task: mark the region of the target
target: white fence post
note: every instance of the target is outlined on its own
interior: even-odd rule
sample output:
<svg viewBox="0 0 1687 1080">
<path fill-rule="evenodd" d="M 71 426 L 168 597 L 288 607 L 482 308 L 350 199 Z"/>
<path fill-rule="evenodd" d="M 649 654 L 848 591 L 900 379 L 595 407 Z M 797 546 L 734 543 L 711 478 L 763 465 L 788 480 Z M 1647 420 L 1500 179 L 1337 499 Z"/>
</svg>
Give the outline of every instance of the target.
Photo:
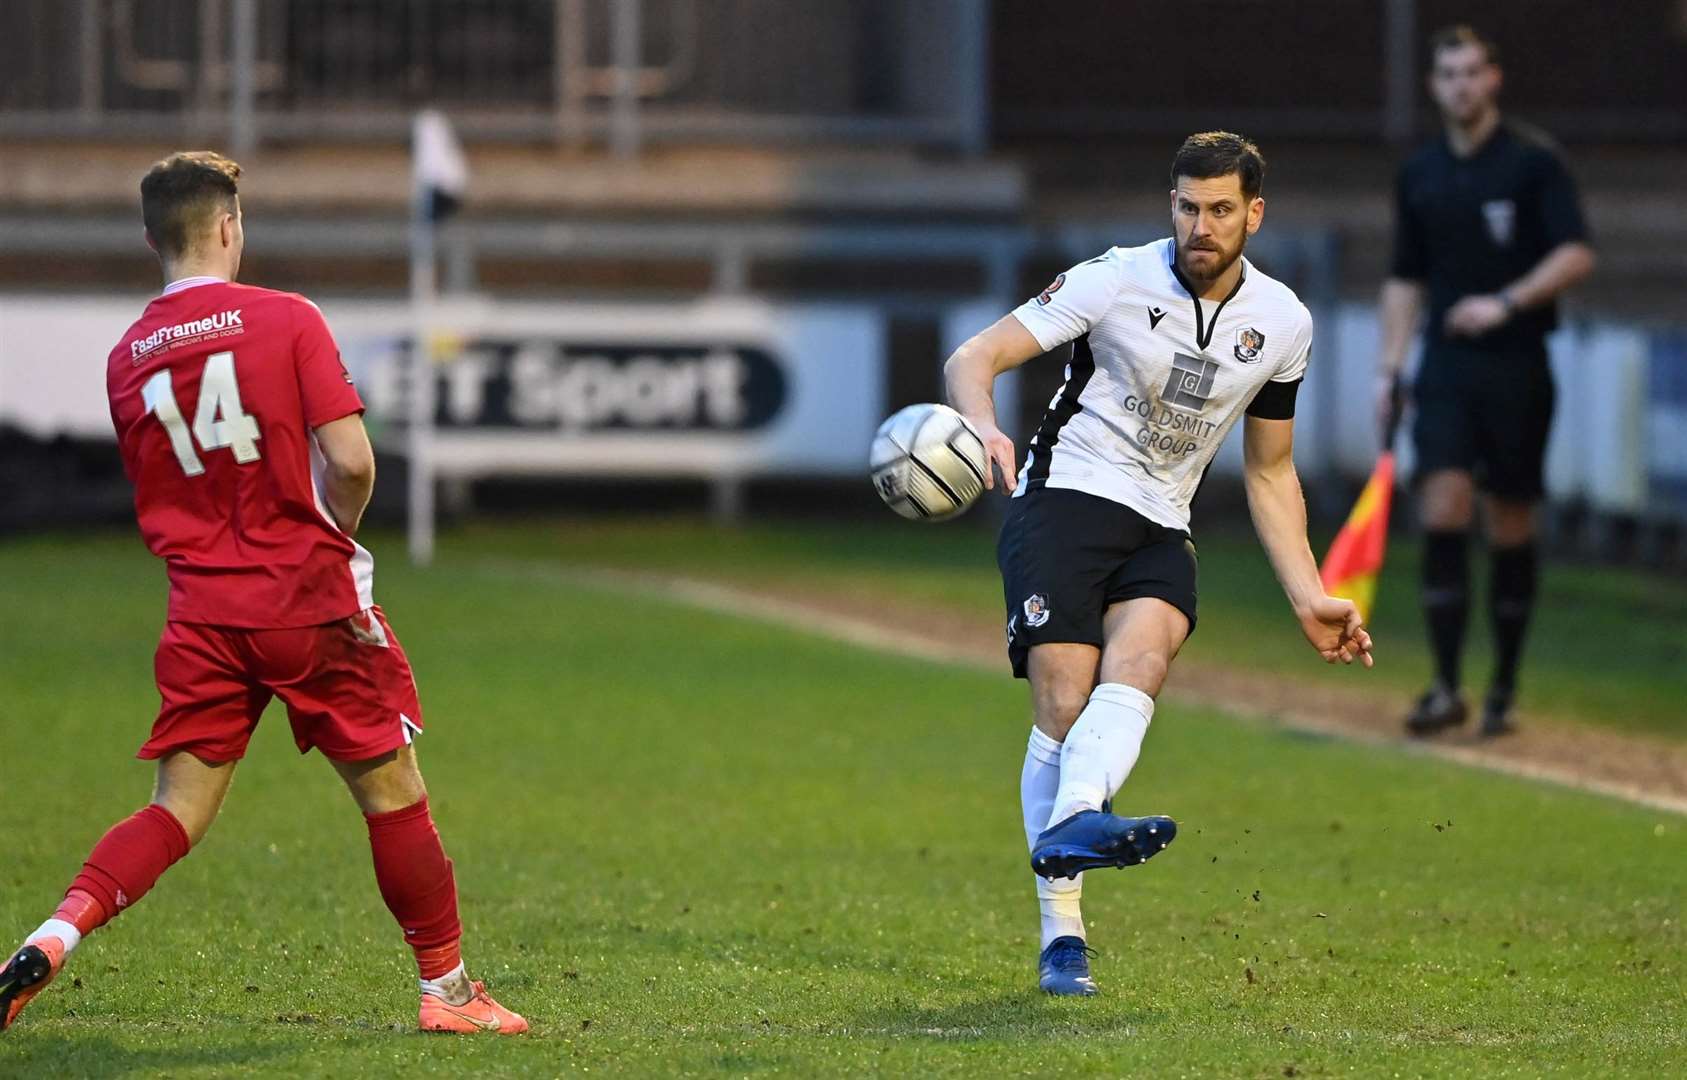
<svg viewBox="0 0 1687 1080">
<path fill-rule="evenodd" d="M 1384 56 L 1383 60 L 1384 102 L 1382 125 L 1385 136 L 1394 144 L 1403 144 L 1414 136 L 1418 83 L 1416 67 L 1416 0 L 1387 0 L 1384 15 Z"/>
<path fill-rule="evenodd" d="M 638 155 L 641 139 L 639 109 L 639 79 L 642 49 L 641 36 L 641 0 L 614 0 L 611 17 L 612 53 L 615 92 L 612 101 L 610 137 L 612 151 L 617 158 L 630 159 Z"/>
<path fill-rule="evenodd" d="M 80 108 L 85 125 L 91 128 L 95 126 L 103 109 L 103 85 L 104 63 L 102 45 L 104 34 L 102 0 L 82 0 L 80 10 L 80 47 L 81 51 Z"/>
<path fill-rule="evenodd" d="M 255 122 L 256 72 L 258 61 L 258 36 L 256 0 L 233 0 L 230 75 L 229 140 L 232 154 L 237 158 L 245 157 L 255 149 L 257 141 Z"/>
</svg>

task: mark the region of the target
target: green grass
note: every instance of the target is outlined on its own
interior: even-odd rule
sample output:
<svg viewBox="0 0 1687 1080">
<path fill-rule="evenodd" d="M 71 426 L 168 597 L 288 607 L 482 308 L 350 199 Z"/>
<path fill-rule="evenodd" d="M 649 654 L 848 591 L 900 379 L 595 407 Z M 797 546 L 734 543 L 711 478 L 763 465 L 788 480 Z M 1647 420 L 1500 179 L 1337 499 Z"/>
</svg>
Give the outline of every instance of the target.
<svg viewBox="0 0 1687 1080">
<path fill-rule="evenodd" d="M 459 873 L 470 963 L 536 1030 L 523 1040 L 429 1038 L 409 1033 L 415 1002 L 408 957 L 376 895 L 359 817 L 322 761 L 293 752 L 282 716 L 269 714 L 212 835 L 142 902 L 84 945 L 65 974 L 0 1041 L 0 1075 L 347 1076 L 622 1074 L 1320 1076 L 1669 1075 L 1687 1055 L 1682 878 L 1687 822 L 1614 802 L 1373 749 L 1302 737 L 1172 704 L 1161 711 L 1127 795 L 1131 807 L 1175 813 L 1186 829 L 1176 845 L 1144 869 L 1092 876 L 1085 900 L 1104 998 L 1053 1002 L 1032 992 L 1035 915 L 1015 800 L 1027 716 L 1022 686 L 989 674 L 899 660 L 756 624 L 498 570 L 488 551 L 653 558 L 669 544 L 645 531 L 505 532 L 450 539 L 432 573 L 408 571 L 385 539 L 379 593 L 418 670 L 429 731 L 420 744 L 437 817 Z M 0 544 L 0 730 L 5 731 L 1 924 L 20 934 L 43 918 L 101 830 L 145 799 L 149 770 L 129 758 L 151 719 L 150 656 L 163 603 L 162 574 L 130 537 Z M 895 573 L 859 533 L 788 534 L 775 530 L 717 542 L 679 532 L 699 567 L 757 557 L 771 574 L 796 573 L 811 554 L 915 588 L 977 587 L 978 571 L 943 547 L 917 548 Z"/>
<path fill-rule="evenodd" d="M 463 544 L 533 557 L 722 578 L 753 586 L 767 584 L 854 594 L 867 589 L 999 624 L 1003 617 L 992 530 L 978 522 L 939 528 L 898 524 L 763 525 L 723 530 L 703 522 L 608 521 L 559 523 L 545 528 L 472 527 L 462 534 Z M 1621 569 L 1547 563 L 1526 655 L 1520 706 L 1530 714 L 1687 739 L 1687 580 Z M 1371 629 L 1377 642 L 1378 665 L 1370 671 L 1327 669 L 1309 652 L 1262 551 L 1250 532 L 1200 531 L 1200 625 L 1183 654 L 1190 659 L 1316 681 L 1333 678 L 1405 694 L 1422 690 L 1432 673 L 1416 596 L 1419 548 L 1411 539 L 1395 538 L 1384 573 Z M 1466 674 L 1471 692 L 1483 690 L 1490 665 L 1485 597 L 1486 564 L 1478 548 L 1472 552 L 1478 599 L 1472 609 Z"/>
</svg>

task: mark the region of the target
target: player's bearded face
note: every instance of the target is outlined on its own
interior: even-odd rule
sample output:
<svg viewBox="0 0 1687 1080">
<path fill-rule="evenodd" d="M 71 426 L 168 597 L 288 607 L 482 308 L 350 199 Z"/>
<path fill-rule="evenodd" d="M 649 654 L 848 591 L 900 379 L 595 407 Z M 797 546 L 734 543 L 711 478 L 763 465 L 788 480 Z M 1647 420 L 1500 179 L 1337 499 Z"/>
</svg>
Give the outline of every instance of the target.
<svg viewBox="0 0 1687 1080">
<path fill-rule="evenodd" d="M 1178 268 L 1190 281 L 1207 282 L 1217 279 L 1241 257 L 1256 215 L 1243 193 L 1237 175 L 1208 179 L 1180 178 L 1173 194 L 1174 236 Z"/>
</svg>

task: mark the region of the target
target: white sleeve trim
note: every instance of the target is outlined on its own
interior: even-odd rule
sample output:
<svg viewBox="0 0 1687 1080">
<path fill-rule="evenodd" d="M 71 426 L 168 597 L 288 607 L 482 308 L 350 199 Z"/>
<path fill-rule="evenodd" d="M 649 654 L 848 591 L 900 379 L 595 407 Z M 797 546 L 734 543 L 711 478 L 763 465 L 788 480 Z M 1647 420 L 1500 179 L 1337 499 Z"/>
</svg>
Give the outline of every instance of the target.
<svg viewBox="0 0 1687 1080">
<path fill-rule="evenodd" d="M 1309 363 L 1313 334 L 1313 325 L 1310 312 L 1302 307 L 1303 315 L 1300 330 L 1291 346 L 1287 359 L 1273 375 L 1270 381 L 1281 383 L 1289 383 L 1303 379 Z"/>
</svg>

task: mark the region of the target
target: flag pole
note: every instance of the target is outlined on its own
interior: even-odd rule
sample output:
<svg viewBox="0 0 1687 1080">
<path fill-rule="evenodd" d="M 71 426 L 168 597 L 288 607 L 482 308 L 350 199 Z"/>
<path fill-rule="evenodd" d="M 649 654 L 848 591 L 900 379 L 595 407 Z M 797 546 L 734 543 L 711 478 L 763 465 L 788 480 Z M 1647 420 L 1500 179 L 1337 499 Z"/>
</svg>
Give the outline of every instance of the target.
<svg viewBox="0 0 1687 1080">
<path fill-rule="evenodd" d="M 434 383 L 431 359 L 431 340 L 437 296 L 437 232 L 430 188 L 419 167 L 413 169 L 410 240 L 410 269 L 411 347 L 408 352 L 407 438 L 408 462 L 408 550 L 412 564 L 424 568 L 431 563 L 434 551 Z M 417 114 L 413 136 L 413 158 L 420 159 L 424 114 Z"/>
<path fill-rule="evenodd" d="M 1385 421 L 1381 447 L 1382 453 L 1392 453 L 1398 429 L 1402 421 L 1405 407 L 1405 389 L 1401 376 L 1397 374 L 1390 389 L 1389 409 Z"/>
</svg>

